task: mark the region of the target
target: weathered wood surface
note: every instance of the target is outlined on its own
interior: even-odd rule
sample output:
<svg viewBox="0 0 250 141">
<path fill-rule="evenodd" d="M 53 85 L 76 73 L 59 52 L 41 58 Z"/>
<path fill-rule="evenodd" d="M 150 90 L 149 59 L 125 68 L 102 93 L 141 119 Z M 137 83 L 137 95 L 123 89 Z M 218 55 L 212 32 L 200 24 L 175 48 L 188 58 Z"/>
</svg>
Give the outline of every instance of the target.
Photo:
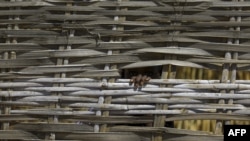
<svg viewBox="0 0 250 141">
<path fill-rule="evenodd" d="M 24 0 L 11 0 L 9 1 L 0 1 L 0 129 L 0 140 L 61 140 L 130 141 L 151 141 L 152 134 L 162 132 L 163 141 L 191 141 L 195 140 L 222 141 L 223 137 L 212 133 L 175 129 L 163 127 L 144 127 L 155 122 L 154 116 L 165 116 L 164 121 L 204 120 L 227 120 L 250 121 L 250 80 L 238 80 L 235 72 L 242 71 L 248 72 L 250 68 L 249 64 L 250 54 L 250 1 L 202 0 L 81 0 Z M 137 89 L 134 84 L 130 84 L 130 79 L 124 76 L 125 70 L 139 68 L 155 67 L 156 66 L 172 66 L 178 69 L 185 67 L 203 70 L 213 70 L 222 75 L 222 68 L 230 73 L 223 73 L 223 79 L 218 77 L 213 80 L 199 79 L 169 79 L 154 78 Z M 155 108 L 160 104 L 169 104 L 167 109 Z M 96 130 L 95 127 L 105 127 L 105 130 Z M 171 70 L 165 70 L 167 75 L 171 75 Z M 232 56 L 225 59 L 226 52 Z M 172 87 L 160 87 L 167 84 Z M 93 131 L 106 131 L 102 133 Z M 218 101 L 225 101 L 219 104 Z"/>
<path fill-rule="evenodd" d="M 12 140 L 18 140 L 22 139 L 29 140 L 37 140 L 40 138 L 38 138 L 34 135 L 28 132 L 27 132 L 20 130 L 9 130 L 5 131 L 1 130 L 0 133 L 0 137 L 1 139 Z"/>
</svg>

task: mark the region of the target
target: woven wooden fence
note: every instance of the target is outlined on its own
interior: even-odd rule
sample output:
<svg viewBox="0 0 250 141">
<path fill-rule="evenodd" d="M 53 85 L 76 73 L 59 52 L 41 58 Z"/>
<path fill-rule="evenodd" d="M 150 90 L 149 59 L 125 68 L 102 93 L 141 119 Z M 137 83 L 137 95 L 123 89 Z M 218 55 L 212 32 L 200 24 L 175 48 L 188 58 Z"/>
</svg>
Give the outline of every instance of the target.
<svg viewBox="0 0 250 141">
<path fill-rule="evenodd" d="M 0 106 L 0 140 L 72 140 L 95 141 L 192 141 L 196 140 L 217 141 L 223 141 L 223 125 L 232 123 L 232 121 L 250 121 L 250 80 L 238 79 L 237 75 L 239 71 L 249 72 L 250 66 L 250 1 L 244 0 L 128 0 L 0 0 L 0 7 Z M 186 120 L 216 120 L 215 128 L 210 132 L 181 129 L 166 127 L 166 123 Z M 157 77 L 153 77 L 145 84 L 136 88 L 130 81 L 130 73 L 139 70 L 157 70 L 161 74 Z M 211 80 L 204 78 L 204 72 L 211 70 L 217 73 L 216 78 Z M 180 74 L 182 69 L 187 67 L 198 71 L 193 74 Z M 183 79 L 188 77 L 184 75 L 194 75 L 196 79 Z"/>
</svg>

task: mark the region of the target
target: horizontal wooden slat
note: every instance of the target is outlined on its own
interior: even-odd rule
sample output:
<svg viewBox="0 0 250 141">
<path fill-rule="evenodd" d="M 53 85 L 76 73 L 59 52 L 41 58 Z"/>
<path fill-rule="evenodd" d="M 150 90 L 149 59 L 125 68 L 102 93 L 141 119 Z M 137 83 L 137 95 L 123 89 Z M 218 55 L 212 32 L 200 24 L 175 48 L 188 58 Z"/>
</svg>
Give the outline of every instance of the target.
<svg viewBox="0 0 250 141">
<path fill-rule="evenodd" d="M 52 4 L 42 1 L 43 2 L 39 1 L 37 2 L 33 1 L 35 2 L 1 2 L 0 4 L 1 6 L 0 7 L 25 7 L 34 6 L 38 7 L 41 6 L 54 6 Z"/>
<path fill-rule="evenodd" d="M 158 60 L 156 61 L 146 61 L 142 62 L 144 61 L 134 63 L 123 67 L 123 69 L 136 68 L 145 67 L 156 66 L 167 65 L 169 64 L 179 66 L 193 67 L 196 68 L 204 68 L 203 66 L 189 62 L 176 60 Z"/>
<path fill-rule="evenodd" d="M 39 58 L 35 59 L 31 58 L 33 59 L 24 59 L 8 60 L 0 60 L 0 68 L 23 68 L 29 66 L 47 65 L 49 65 L 53 63 L 47 58 Z"/>
<path fill-rule="evenodd" d="M 99 133 L 97 138 L 97 136 L 96 133 L 90 133 L 80 134 L 82 133 L 67 134 L 63 136 L 58 135 L 64 139 L 84 139 L 84 141 L 86 140 L 93 139 L 97 141 L 114 141 L 119 140 L 124 141 L 128 140 L 139 141 L 149 141 L 149 134 L 147 138 L 143 137 L 145 138 L 141 137 L 144 135 L 140 134 L 126 133 L 127 132 L 122 133 L 122 132 L 112 132 L 110 133 Z M 180 135 L 166 134 L 164 137 L 164 141 L 171 140 L 169 141 L 186 140 L 195 140 L 198 136 L 201 140 L 202 139 L 210 141 L 222 141 L 224 137 L 220 136 L 216 136 L 206 135 L 202 136 L 198 135 Z"/>
<path fill-rule="evenodd" d="M 38 123 L 32 124 L 23 123 L 15 125 L 12 127 L 17 130 L 32 131 L 37 131 L 39 130 L 41 132 L 89 132 L 93 131 L 93 127 L 90 126 L 85 124 L 54 124 Z"/>
<path fill-rule="evenodd" d="M 207 52 L 204 50 L 192 48 L 188 48 L 174 47 L 164 47 L 160 48 L 151 48 L 139 49 L 136 51 L 141 52 L 146 52 L 161 53 L 171 54 L 182 55 L 191 55 L 196 54 L 197 56 L 201 55 L 202 56 L 212 56 L 212 54 L 208 52 Z"/>
<path fill-rule="evenodd" d="M 19 130 L 8 130 L 6 131 L 0 130 L 0 137 L 1 139 L 14 140 L 21 140 L 19 139 L 26 140 L 34 140 L 38 139 L 36 136 L 28 132 L 23 131 Z"/>
<path fill-rule="evenodd" d="M 16 121 L 14 122 L 23 121 L 36 121 L 40 118 L 36 118 L 25 115 L 13 114 L 15 115 L 2 115 L 4 114 L 0 115 L 0 121 L 3 122 L 9 122 L 13 121 L 11 122 Z"/>
</svg>

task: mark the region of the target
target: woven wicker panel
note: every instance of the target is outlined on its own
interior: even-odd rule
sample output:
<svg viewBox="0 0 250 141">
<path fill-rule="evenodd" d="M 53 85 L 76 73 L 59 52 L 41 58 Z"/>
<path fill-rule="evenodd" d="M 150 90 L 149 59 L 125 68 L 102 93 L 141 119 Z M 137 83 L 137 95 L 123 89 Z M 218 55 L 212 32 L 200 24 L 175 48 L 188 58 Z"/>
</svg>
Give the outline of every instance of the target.
<svg viewBox="0 0 250 141">
<path fill-rule="evenodd" d="M 250 81 L 245 79 L 240 80 L 237 76 L 239 71 L 249 72 L 250 52 L 249 41 L 250 35 L 250 2 L 246 0 L 124 0 L 0 0 L 0 7 L 0 106 L 0 139 L 7 140 L 57 140 L 112 141 L 189 141 L 193 140 L 222 141 L 223 124 L 229 124 L 233 121 L 249 121 Z M 212 132 L 185 130 L 170 127 L 166 124 L 185 120 L 215 120 L 216 124 Z M 131 82 L 130 77 L 142 73 L 152 77 L 148 82 L 135 84 Z M 206 78 L 204 71 L 212 71 L 216 73 L 213 79 Z M 194 69 L 198 73 L 181 73 L 184 68 Z"/>
</svg>

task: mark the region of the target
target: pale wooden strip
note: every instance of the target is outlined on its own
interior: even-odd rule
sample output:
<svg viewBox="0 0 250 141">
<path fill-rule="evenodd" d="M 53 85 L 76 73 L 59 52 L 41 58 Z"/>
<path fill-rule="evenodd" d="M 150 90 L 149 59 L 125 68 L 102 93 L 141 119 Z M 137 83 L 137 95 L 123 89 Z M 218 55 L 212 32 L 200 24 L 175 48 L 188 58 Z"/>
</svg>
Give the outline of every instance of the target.
<svg viewBox="0 0 250 141">
<path fill-rule="evenodd" d="M 220 1 L 216 1 L 212 3 L 211 7 L 241 7 L 239 8 L 246 7 L 250 7 L 250 5 L 248 1 L 240 2 L 233 2 L 235 1 L 231 2 L 233 1 L 226 2 Z"/>
<path fill-rule="evenodd" d="M 237 114 L 218 113 L 198 113 L 194 114 L 189 114 L 175 115 L 171 115 L 165 119 L 167 120 L 165 121 L 171 121 L 188 120 L 234 120 L 245 121 L 249 121 L 249 117 L 245 115 Z"/>
<path fill-rule="evenodd" d="M 29 110 L 11 110 L 11 114 L 20 114 L 31 115 L 35 115 L 52 116 L 56 116 L 54 115 L 61 116 L 69 116 L 90 115 L 94 115 L 95 113 L 96 112 L 88 111 L 73 111 L 70 109 L 33 109 Z"/>
<path fill-rule="evenodd" d="M 39 138 L 34 135 L 28 132 L 23 131 L 19 130 L 0 130 L 0 137 L 1 139 L 12 140 L 18 140 L 22 139 L 27 140 L 32 140 L 34 139 L 35 140 Z"/>
<path fill-rule="evenodd" d="M 40 15 L 40 17 L 34 16 L 30 16 L 24 19 L 34 19 L 39 18 L 39 20 L 54 21 L 73 21 L 71 20 L 78 21 L 87 21 L 100 19 L 101 20 L 108 20 L 109 18 L 107 17 L 95 15 L 78 15 L 74 14 L 68 15 L 64 14 L 66 15 L 52 14 L 44 14 Z"/>
<path fill-rule="evenodd" d="M 246 89 L 248 90 L 239 90 L 238 93 L 243 94 L 250 94 L 250 90 Z"/>
<path fill-rule="evenodd" d="M 208 27 L 206 26 L 213 27 L 225 27 L 234 26 L 249 27 L 250 25 L 249 26 L 250 22 L 249 21 L 237 22 L 232 22 L 224 21 L 226 22 L 222 21 L 219 21 L 215 22 L 197 22 L 190 25 L 190 26 L 195 27 Z"/>
<path fill-rule="evenodd" d="M 0 105 L 13 106 L 45 106 L 41 104 L 40 103 L 32 102 L 27 102 L 13 101 L 0 101 Z"/>
<path fill-rule="evenodd" d="M 118 70 L 93 70 L 91 71 L 89 70 L 75 75 L 72 77 L 80 77 L 91 78 L 95 78 L 110 77 L 120 77 L 120 74 Z"/>
<path fill-rule="evenodd" d="M 15 50 L 16 51 L 28 51 L 35 50 L 39 50 L 46 49 L 41 46 L 37 44 L 31 43 L 20 43 L 12 44 L 0 43 L 1 49 L 0 47 L 0 51 L 11 51 Z"/>
<path fill-rule="evenodd" d="M 47 2 L 41 1 L 43 2 L 39 1 L 25 2 L 17 2 L 19 1 L 15 2 L 2 2 L 4 1 L 0 2 L 0 7 L 4 8 L 7 7 L 22 7 L 37 6 L 35 7 L 44 6 L 53 6 L 53 5 Z"/>
<path fill-rule="evenodd" d="M 95 4 L 94 5 L 94 6 L 109 7 L 118 7 L 116 6 L 123 7 L 145 7 L 154 6 L 158 6 L 152 1 L 123 1 L 118 3 L 111 1 L 103 1 L 99 2 Z"/>
<path fill-rule="evenodd" d="M 219 20 L 213 17 L 208 15 L 203 15 L 195 14 L 193 15 L 181 15 L 171 16 L 173 15 L 167 16 L 168 15 L 163 16 L 159 15 L 155 16 L 151 16 L 143 17 L 137 20 L 142 21 L 147 21 L 145 20 L 154 21 L 159 21 L 169 23 L 167 22 L 174 21 L 179 21 L 192 22 L 196 21 L 203 22 L 218 21 Z"/>
<path fill-rule="evenodd" d="M 158 84 L 193 84 L 191 83 L 196 84 L 209 84 L 220 83 L 220 81 L 218 80 L 202 80 L 186 79 L 152 79 L 147 83 Z M 117 79 L 117 83 L 129 83 L 130 79 Z M 236 80 L 237 83 L 250 83 L 250 81 L 244 80 Z"/>
<path fill-rule="evenodd" d="M 121 63 L 129 63 L 136 62 L 141 60 L 138 56 L 130 55 L 122 55 L 118 54 L 120 55 L 110 55 L 102 57 L 91 58 L 87 58 L 80 61 L 76 62 L 76 64 L 82 63 L 97 64 L 111 64 L 116 63 L 114 64 Z"/>
<path fill-rule="evenodd" d="M 109 49 L 135 49 L 142 48 L 151 47 L 153 46 L 145 42 L 141 41 L 118 41 L 116 42 L 100 42 L 99 48 L 97 49 L 106 49 L 104 50 Z M 88 45 L 90 44 L 79 47 L 81 48 L 92 48 L 97 46 L 94 45 Z"/>
<path fill-rule="evenodd" d="M 250 110 L 249 109 L 245 109 L 243 110 L 237 110 L 232 112 L 232 113 L 237 114 L 244 115 L 248 115 L 249 117 L 250 113 Z"/>
<path fill-rule="evenodd" d="M 97 20 L 93 21 L 87 22 L 83 25 L 87 26 L 102 25 L 116 25 L 131 26 L 135 26 L 133 27 L 142 26 L 155 26 L 159 25 L 155 23 L 150 21 L 146 23 L 142 21 L 120 21 L 104 20 Z"/>
<path fill-rule="evenodd" d="M 194 135 L 196 134 L 190 135 L 177 135 L 169 134 L 165 134 L 163 138 L 165 139 L 162 141 L 194 141 L 198 139 L 200 140 L 213 141 L 223 141 L 223 136 L 221 135 Z"/>
<path fill-rule="evenodd" d="M 25 90 L 35 91 L 39 91 L 54 92 L 69 92 L 78 91 L 89 90 L 89 89 L 78 87 L 27 87 L 29 88 L 25 88 Z"/>
<path fill-rule="evenodd" d="M 65 86 L 74 87 L 78 87 L 93 88 L 102 88 L 100 87 L 111 89 L 125 89 L 132 88 L 135 86 L 130 84 L 131 83 L 108 83 L 98 82 L 100 83 L 92 82 L 77 82 L 79 83 L 74 83 L 68 84 Z M 158 87 L 157 85 L 153 85 L 147 84 L 147 87 L 154 87 L 152 88 Z"/>
<path fill-rule="evenodd" d="M 238 93 L 233 94 L 227 93 L 197 93 L 199 92 L 195 93 L 191 93 L 190 92 L 186 93 L 175 93 L 171 95 L 174 97 L 186 97 L 196 99 L 249 99 L 250 97 L 250 95 L 246 94 L 236 94 Z"/>
<path fill-rule="evenodd" d="M 198 2 L 209 3 L 209 4 L 213 2 L 214 2 L 214 0 L 180 0 L 177 2 L 188 3 L 194 3 Z M 174 0 L 161 0 L 162 2 L 167 3 L 172 3 L 177 1 Z M 216 2 L 217 1 L 215 1 L 215 2 Z"/>
<path fill-rule="evenodd" d="M 77 11 L 79 12 L 80 11 L 84 12 L 87 11 L 85 12 L 94 11 L 92 12 L 97 11 L 105 9 L 101 7 L 85 6 L 79 6 L 77 5 L 71 6 L 55 5 L 54 6 L 48 7 L 42 7 L 41 9 L 48 11 L 64 11 L 62 12 L 69 11 L 73 11 L 77 12 Z M 70 1 L 65 0 L 68 2 Z"/>
<path fill-rule="evenodd" d="M 136 141 L 150 141 L 150 135 L 152 134 L 139 133 L 123 132 L 110 132 L 106 133 L 80 133 L 62 134 L 58 134 L 59 137 L 62 137 L 58 139 L 74 140 L 79 139 L 77 140 L 87 141 L 91 140 L 100 141 L 118 141 L 116 140 L 123 141 L 129 141 L 127 140 Z M 211 141 L 223 141 L 223 136 L 204 135 L 197 135 L 193 134 L 191 135 L 187 135 L 169 134 L 165 133 L 167 134 L 164 134 L 164 141 L 172 141 L 189 140 L 187 141 L 196 140 L 198 138 L 202 140 Z"/>
<path fill-rule="evenodd" d="M 145 97 L 140 97 L 137 95 L 133 97 L 117 98 L 112 99 L 112 103 L 124 103 L 128 104 L 133 103 L 140 104 L 138 103 L 143 104 L 153 104 L 157 103 L 164 104 L 182 104 L 180 103 L 187 104 L 197 104 L 202 103 L 201 101 L 197 100 L 190 99 L 186 98 L 160 98 L 150 97 L 149 95 L 145 95 Z M 154 94 L 152 95 L 157 95 L 155 94 Z M 167 96 L 166 94 L 165 96 Z M 171 97 L 170 95 L 169 97 Z"/>
<path fill-rule="evenodd" d="M 214 37 L 229 38 L 235 38 L 244 39 L 248 39 L 250 35 L 249 33 L 247 33 L 236 31 L 223 31 L 223 30 L 219 32 L 217 31 L 201 32 L 192 32 L 182 33 L 181 35 L 185 36 L 196 37 Z"/>
<path fill-rule="evenodd" d="M 153 114 L 158 115 L 168 115 L 177 114 L 181 114 L 184 112 L 181 110 L 129 110 L 127 111 L 115 111 L 112 113 L 118 114 L 133 115 L 143 115 L 147 114 L 149 115 Z M 185 111 L 190 114 L 195 112 L 189 111 Z"/>
<path fill-rule="evenodd" d="M 89 66 L 91 65 L 85 64 L 81 64 L 79 65 L 70 65 L 54 66 L 40 66 L 32 67 L 28 67 L 19 71 L 18 73 L 23 74 L 42 74 L 47 73 L 64 72 L 82 72 L 88 70 L 90 70 Z"/>
<path fill-rule="evenodd" d="M 134 41 L 138 40 L 150 43 L 159 42 L 173 42 L 190 43 L 206 43 L 206 42 L 199 39 L 189 38 L 191 37 L 185 37 L 178 35 L 172 36 L 174 35 L 164 34 L 157 34 L 155 35 L 146 35 L 142 36 L 142 35 L 135 38 L 130 39 L 129 41 Z M 236 25 L 239 26 L 241 25 Z"/>
<path fill-rule="evenodd" d="M 38 58 L 36 59 L 20 59 L 4 60 L 0 60 L 0 68 L 20 68 L 30 66 L 46 65 L 50 65 L 53 63 L 47 58 Z"/>
<path fill-rule="evenodd" d="M 43 102 L 47 103 L 52 102 L 63 102 L 61 103 L 67 102 L 65 103 L 70 102 L 93 102 L 93 103 L 97 102 L 97 99 L 95 98 L 85 97 L 81 97 L 65 96 L 28 96 L 30 97 L 25 97 L 17 100 L 17 101 L 32 102 Z"/>
<path fill-rule="evenodd" d="M 184 9 L 183 6 L 175 6 L 176 11 L 181 11 L 182 9 L 183 13 L 185 11 L 191 12 L 189 11 L 196 12 L 201 12 L 207 10 L 208 10 L 209 6 L 210 7 L 209 3 L 200 3 L 202 4 L 193 5 L 195 6 L 191 5 L 186 5 Z M 171 10 L 171 13 L 174 9 L 172 8 L 175 8 L 171 5 L 167 4 L 163 6 L 159 6 L 143 7 L 139 9 L 144 10 L 151 11 L 160 12 L 170 12 Z"/>
<path fill-rule="evenodd" d="M 5 115 L 1 114 L 0 117 L 0 121 L 3 122 L 10 122 L 15 121 L 13 122 L 24 121 L 36 121 L 40 118 L 29 117 L 31 116 L 17 114 L 13 115 L 14 114 L 10 115 Z"/>
<path fill-rule="evenodd" d="M 20 15 L 24 16 L 25 14 L 25 16 L 30 15 L 34 15 L 41 14 L 41 13 L 46 11 L 38 10 L 17 10 L 11 9 L 13 10 L 1 10 L 0 15 L 1 16 L 6 16 L 13 15 L 20 16 L 18 15 L 22 16 Z"/>
<path fill-rule="evenodd" d="M 159 26 L 154 26 L 140 27 L 136 27 L 133 29 L 127 31 L 130 32 L 148 32 L 152 31 L 150 32 L 160 31 L 158 32 L 163 31 L 172 31 L 176 30 L 185 31 L 190 30 L 194 30 L 196 29 L 188 26 L 184 26 L 174 25 L 176 26 L 170 25 L 166 27 L 167 26 L 157 25 Z"/>
<path fill-rule="evenodd" d="M 209 90 L 224 89 L 236 89 L 240 90 L 249 89 L 250 87 L 250 85 L 244 84 L 233 84 L 222 83 L 218 84 L 182 84 L 174 86 L 174 88 L 179 88 L 194 89 L 205 89 Z"/>
<path fill-rule="evenodd" d="M 193 56 L 194 55 L 209 56 L 213 56 L 212 54 L 204 50 L 200 49 L 179 47 L 162 47 L 158 48 L 147 48 L 139 49 L 135 52 L 140 52 L 138 53 L 145 52 L 150 52 L 157 53 L 168 54 L 185 55 L 189 55 Z"/>
<path fill-rule="evenodd" d="M 155 66 L 170 65 L 182 66 L 189 67 L 200 68 L 204 68 L 203 66 L 193 63 L 187 61 L 171 60 L 157 60 L 155 61 L 143 61 L 130 64 L 123 67 L 121 68 L 124 69 L 129 69 L 133 68 L 148 67 Z"/>
<path fill-rule="evenodd" d="M 144 140 L 146 139 L 142 136 L 141 137 L 135 134 L 127 132 L 115 132 L 99 133 L 87 132 L 83 132 L 79 133 L 75 132 L 75 133 L 62 134 L 58 133 L 58 139 L 63 140 L 73 140 L 90 141 L 90 140 L 97 141 L 131 141 L 149 141 L 148 139 Z"/>
<path fill-rule="evenodd" d="M 79 82 L 98 82 L 98 80 L 96 80 L 89 78 L 35 78 L 37 79 L 32 79 L 27 81 L 34 82 L 38 82 L 39 84 L 39 82 L 54 83 L 69 83 L 76 82 L 74 83 Z"/>
<path fill-rule="evenodd" d="M 195 90 L 184 88 L 180 87 L 182 88 L 175 87 L 177 88 L 148 88 L 146 87 L 140 90 L 143 92 L 192 92 Z"/>
<path fill-rule="evenodd" d="M 96 15 L 111 16 L 155 16 L 159 17 L 160 16 L 165 16 L 162 14 L 150 11 L 145 11 L 137 9 L 138 10 L 119 10 L 121 11 L 113 10 L 98 10 L 92 14 Z"/>
<path fill-rule="evenodd" d="M 132 89 L 127 89 L 123 90 L 117 89 L 119 90 L 105 90 L 99 91 L 99 90 L 83 91 L 78 91 L 69 93 L 69 95 L 74 96 L 124 96 L 139 95 L 148 94 L 147 92 L 137 91 L 136 91 Z"/>
<path fill-rule="evenodd" d="M 250 21 L 250 17 L 246 17 L 241 20 L 243 21 Z"/>
<path fill-rule="evenodd" d="M 207 105 L 201 104 L 177 104 L 175 105 L 169 105 L 169 108 L 172 109 L 180 109 L 184 108 L 191 109 L 226 109 L 231 110 L 229 109 L 233 110 L 246 109 L 248 108 L 242 105 L 236 104 L 232 105 L 226 104 L 205 104 Z"/>
<path fill-rule="evenodd" d="M 192 84 L 190 83 L 197 84 L 216 84 L 221 82 L 218 80 L 202 80 L 186 79 L 153 79 L 151 80 L 147 83 L 151 83 L 155 84 L 153 83 L 159 84 L 157 83 L 162 84 Z M 235 83 L 240 84 L 250 84 L 250 80 L 235 80 Z M 129 79 L 117 79 L 118 84 L 120 82 L 129 82 Z"/>
<path fill-rule="evenodd" d="M 63 57 L 87 57 L 100 56 L 102 55 L 103 57 L 105 53 L 99 51 L 88 49 L 74 49 L 72 50 L 56 51 L 54 51 L 50 52 L 50 57 L 55 57 L 57 58 L 60 57 L 58 58 Z"/>
<path fill-rule="evenodd" d="M 64 133 L 71 132 L 89 132 L 93 131 L 93 127 L 90 126 L 85 124 L 69 124 L 65 123 L 55 124 L 49 123 L 51 124 L 41 123 L 21 123 L 13 126 L 13 129 L 16 130 L 31 131 L 48 132 L 66 132 Z"/>
<path fill-rule="evenodd" d="M 42 85 L 38 83 L 28 82 L 3 82 L 5 83 L 0 83 L 0 88 L 8 88 L 23 87 L 33 87 L 37 86 L 38 87 L 42 86 Z"/>
<path fill-rule="evenodd" d="M 190 47 L 203 49 L 208 50 L 222 51 L 224 52 L 225 50 L 229 51 L 244 52 L 250 52 L 250 50 L 248 46 L 249 45 L 238 44 L 240 45 L 221 43 L 214 43 L 210 42 L 208 43 L 196 43 L 190 46 Z"/>
<path fill-rule="evenodd" d="M 95 40 L 90 38 L 89 39 L 85 37 L 80 36 L 76 36 L 68 38 L 63 36 L 57 36 L 59 37 L 41 38 L 35 38 L 27 41 L 24 43 L 34 43 L 42 45 L 52 45 L 69 44 L 88 44 L 92 43 L 95 44 Z"/>
<path fill-rule="evenodd" d="M 250 59 L 250 53 L 246 53 L 246 54 L 239 55 L 239 57 L 237 58 L 242 59 Z"/>
<path fill-rule="evenodd" d="M 7 25 L 12 24 L 16 24 L 31 25 L 29 26 L 33 28 L 37 26 L 36 24 L 40 24 L 42 22 L 37 20 L 38 19 L 30 19 L 24 20 L 26 19 L 18 20 L 12 20 L 4 19 L 0 19 L 0 25 Z"/>
<path fill-rule="evenodd" d="M 152 122 L 152 117 L 148 116 L 128 116 L 124 115 L 120 116 L 115 116 L 111 115 L 107 117 L 103 116 L 97 116 L 85 115 L 83 116 L 75 116 L 71 118 L 74 119 L 74 120 L 86 123 L 98 123 L 103 124 L 101 123 L 112 124 L 116 123 L 119 124 L 126 123 L 133 124 L 144 123 L 148 123 Z"/>
<path fill-rule="evenodd" d="M 70 104 L 69 107 L 76 107 L 87 108 L 91 108 L 93 110 L 110 110 L 108 111 L 117 110 L 121 111 L 130 110 L 144 110 L 153 109 L 156 107 L 153 105 L 134 105 L 118 104 L 104 104 L 88 103 L 73 103 L 75 104 Z"/>
<path fill-rule="evenodd" d="M 247 11 L 232 11 L 228 12 L 228 10 L 208 10 L 198 13 L 202 15 L 218 16 L 222 16 L 229 17 L 236 16 L 247 17 L 249 16 L 249 12 Z"/>
<path fill-rule="evenodd" d="M 32 96 L 39 96 L 43 95 L 43 94 L 39 92 L 29 91 L 0 91 L 0 96 L 3 97 L 17 97 Z M 28 86 L 30 86 L 29 84 Z"/>
<path fill-rule="evenodd" d="M 249 117 L 247 115 L 237 114 L 218 113 L 213 113 L 209 112 L 211 113 L 203 113 L 187 114 L 169 115 L 166 119 L 166 121 L 171 121 L 190 120 L 232 120 L 245 121 L 249 121 Z M 152 122 L 152 121 L 151 117 L 139 116 L 123 116 L 125 115 L 119 116 L 100 117 L 85 115 L 77 117 L 79 116 L 72 117 L 72 118 L 88 123 L 88 122 L 93 123 L 111 123 L 109 124 L 116 123 L 145 123 Z"/>
<path fill-rule="evenodd" d="M 250 105 L 250 99 L 248 98 L 249 99 L 239 100 L 234 100 L 235 105 L 236 104 L 240 104 L 248 106 Z M 249 94 L 248 93 L 248 95 L 249 95 Z"/>
<path fill-rule="evenodd" d="M 11 35 L 32 35 L 34 36 L 38 34 L 41 35 L 53 36 L 54 35 L 59 35 L 59 33 L 53 31 L 37 30 L 38 29 L 34 30 L 36 29 L 32 30 L 33 29 L 26 30 L 22 29 L 16 30 L 9 30 L 1 29 L 0 31 L 0 35 L 2 36 L 6 35 L 4 36 Z M 23 45 L 22 43 L 18 43 L 18 45 Z M 29 44 L 27 42 L 27 45 L 32 45 L 31 43 Z M 32 12 L 34 11 L 29 11 L 29 13 Z M 9 45 L 11 44 L 7 44 L 5 45 Z M 15 45 L 17 44 L 12 44 Z M 3 44 L 2 42 L 1 44 Z M 1 12 L 2 14 L 2 11 Z"/>
<path fill-rule="evenodd" d="M 218 58 L 217 59 L 211 58 L 205 58 L 207 59 L 199 58 L 192 58 L 185 60 L 188 61 L 196 63 L 222 63 L 220 64 L 224 63 L 228 63 L 243 64 L 250 64 L 249 60 L 243 60 L 229 59 L 231 60 Z"/>
<path fill-rule="evenodd" d="M 154 132 L 162 132 L 174 134 L 189 135 L 211 135 L 211 133 L 203 131 L 195 131 L 182 129 L 178 129 L 166 127 L 147 127 L 131 126 L 112 126 L 114 127 L 110 127 L 110 131 L 113 132 L 142 132 L 144 133 L 151 132 L 149 133 Z"/>
</svg>

